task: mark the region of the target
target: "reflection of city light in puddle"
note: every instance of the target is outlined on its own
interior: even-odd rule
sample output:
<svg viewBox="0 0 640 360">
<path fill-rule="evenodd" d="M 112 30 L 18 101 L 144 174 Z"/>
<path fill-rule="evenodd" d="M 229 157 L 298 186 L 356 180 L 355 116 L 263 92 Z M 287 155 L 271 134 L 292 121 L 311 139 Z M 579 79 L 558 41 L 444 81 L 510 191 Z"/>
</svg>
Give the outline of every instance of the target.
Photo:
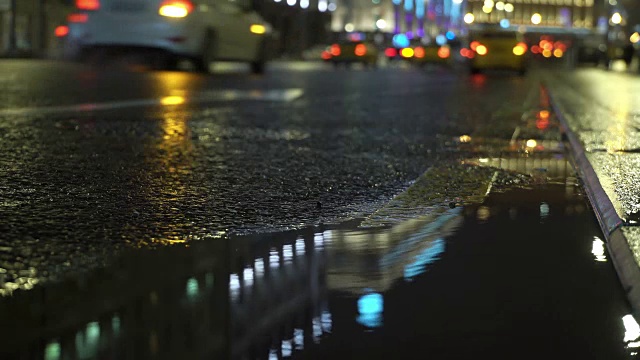
<svg viewBox="0 0 640 360">
<path fill-rule="evenodd" d="M 44 359 L 47 360 L 57 360 L 61 358 L 61 347 L 59 343 L 57 342 L 52 342 L 48 344 L 47 345 L 45 349 Z"/>
<path fill-rule="evenodd" d="M 295 247 L 296 255 L 299 256 L 304 255 L 305 253 L 305 244 L 303 239 L 298 239 L 297 241 L 296 239 Z"/>
<path fill-rule="evenodd" d="M 477 213 L 476 215 L 478 220 L 481 221 L 485 221 L 489 219 L 491 214 L 490 208 L 486 206 L 481 206 L 477 209 Z"/>
<path fill-rule="evenodd" d="M 636 342 L 640 337 L 640 327 L 633 316 L 629 314 L 622 318 L 625 329 L 625 333 L 624 342 L 632 342 L 632 341 Z M 634 346 L 637 347 L 639 346 Z"/>
<path fill-rule="evenodd" d="M 332 317 L 331 313 L 327 311 L 323 311 L 321 314 L 321 318 L 322 330 L 325 332 L 330 333 L 332 329 Z"/>
<path fill-rule="evenodd" d="M 596 236 L 594 239 L 593 243 L 592 252 L 595 257 L 595 260 L 601 262 L 606 262 L 607 260 L 605 253 L 605 245 L 603 241 Z"/>
<path fill-rule="evenodd" d="M 193 298 L 197 296 L 199 292 L 199 285 L 197 280 L 193 277 L 188 279 L 186 286 L 186 294 L 188 298 Z"/>
<path fill-rule="evenodd" d="M 302 329 L 296 329 L 298 328 L 294 329 L 294 339 L 295 349 L 298 350 L 303 350 L 304 346 L 304 330 Z"/>
<path fill-rule="evenodd" d="M 270 264 L 270 268 L 278 268 L 280 265 L 280 258 L 278 253 L 276 249 L 272 249 L 270 252 L 269 260 Z"/>
<path fill-rule="evenodd" d="M 459 141 L 462 143 L 470 143 L 472 139 L 471 136 L 467 135 L 463 135 L 459 137 Z"/>
<path fill-rule="evenodd" d="M 358 301 L 358 309 L 359 315 L 357 318 L 357 322 L 369 328 L 373 328 L 380 327 L 382 324 L 383 305 L 384 303 L 382 295 L 378 293 L 369 293 L 362 296 Z"/>
<path fill-rule="evenodd" d="M 290 340 L 283 340 L 282 342 L 281 349 L 283 358 L 284 357 L 291 357 L 293 348 L 292 347 L 292 341 Z"/>
<path fill-rule="evenodd" d="M 312 323 L 312 328 L 314 340 L 317 344 L 319 342 L 319 338 L 321 337 L 323 333 L 321 324 L 320 319 L 316 317 L 317 318 L 313 318 Z"/>
<path fill-rule="evenodd" d="M 291 262 L 291 261 L 293 258 L 293 246 L 290 244 L 288 244 L 283 246 L 283 257 L 285 262 Z"/>
<path fill-rule="evenodd" d="M 322 249 L 324 246 L 324 238 L 322 233 L 316 233 L 314 236 L 314 247 L 317 249 Z"/>
<path fill-rule="evenodd" d="M 269 360 L 278 360 L 278 350 L 276 349 L 270 349 L 269 354 Z"/>
<path fill-rule="evenodd" d="M 240 283 L 239 276 L 235 273 L 230 275 L 229 280 L 229 285 L 230 293 L 231 297 L 235 300 L 239 296 L 240 288 Z"/>
<path fill-rule="evenodd" d="M 256 276 L 260 276 L 264 275 L 265 268 L 264 267 L 264 260 L 261 258 L 257 258 L 259 259 L 255 259 L 254 264 L 255 272 Z"/>
<path fill-rule="evenodd" d="M 254 280 L 254 272 L 252 268 L 250 267 L 248 267 L 244 269 L 243 274 L 244 282 L 247 286 L 251 286 L 253 284 Z"/>
<path fill-rule="evenodd" d="M 550 208 L 548 204 L 544 202 L 540 204 L 540 217 L 541 219 L 545 219 L 549 216 Z"/>
</svg>

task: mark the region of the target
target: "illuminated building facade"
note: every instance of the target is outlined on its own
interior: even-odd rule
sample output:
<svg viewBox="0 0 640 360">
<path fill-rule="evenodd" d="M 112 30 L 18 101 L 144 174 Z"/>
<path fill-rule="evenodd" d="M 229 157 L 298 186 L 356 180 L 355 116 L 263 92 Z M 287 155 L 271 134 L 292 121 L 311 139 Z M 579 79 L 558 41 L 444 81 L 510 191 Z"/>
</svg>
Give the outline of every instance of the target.
<svg viewBox="0 0 640 360">
<path fill-rule="evenodd" d="M 505 1 L 495 0 L 467 0 L 465 11 L 473 15 L 475 23 L 485 24 L 490 23 L 498 24 L 505 19 L 512 25 L 519 25 L 549 27 L 580 28 L 594 28 L 597 24 L 599 13 L 594 0 L 511 0 Z"/>
</svg>

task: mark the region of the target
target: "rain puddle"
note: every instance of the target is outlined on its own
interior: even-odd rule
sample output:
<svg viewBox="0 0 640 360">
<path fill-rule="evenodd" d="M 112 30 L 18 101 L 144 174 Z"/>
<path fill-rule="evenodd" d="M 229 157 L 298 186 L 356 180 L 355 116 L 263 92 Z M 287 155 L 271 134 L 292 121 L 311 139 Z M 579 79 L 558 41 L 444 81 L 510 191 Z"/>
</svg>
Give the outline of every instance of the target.
<svg viewBox="0 0 640 360">
<path fill-rule="evenodd" d="M 630 310 L 610 261 L 595 219 L 574 177 L 560 174 L 551 181 L 532 186 L 495 189 L 481 203 L 452 208 L 433 216 L 418 218 L 387 227 L 360 228 L 361 218 L 340 225 L 310 227 L 302 230 L 197 243 L 187 248 L 143 252 L 123 259 L 113 269 L 83 279 L 18 294 L 12 303 L 4 302 L 2 312 L 12 315 L 15 328 L 3 330 L 2 338 L 14 344 L 22 344 L 20 351 L 28 358 L 61 359 L 111 358 L 116 359 L 190 359 L 203 357 L 249 359 L 312 358 L 407 358 L 417 353 L 433 358 L 464 359 L 484 355 L 501 358 L 548 357 L 626 359 L 632 357 L 640 329 L 629 315 Z"/>
</svg>

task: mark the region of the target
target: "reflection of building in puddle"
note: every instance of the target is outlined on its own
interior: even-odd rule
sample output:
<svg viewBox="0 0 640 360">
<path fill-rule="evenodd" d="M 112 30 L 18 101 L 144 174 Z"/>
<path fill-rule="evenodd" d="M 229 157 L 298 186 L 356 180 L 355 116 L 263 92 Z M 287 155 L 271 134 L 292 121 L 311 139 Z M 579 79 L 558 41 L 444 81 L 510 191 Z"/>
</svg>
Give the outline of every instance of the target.
<svg viewBox="0 0 640 360">
<path fill-rule="evenodd" d="M 333 231 L 331 238 L 330 262 L 328 266 L 328 287 L 332 290 L 338 290 L 361 294 L 367 289 L 378 292 L 384 292 L 398 279 L 412 280 L 415 276 L 426 270 L 427 265 L 437 260 L 445 248 L 444 238 L 453 232 L 462 222 L 461 208 L 454 208 L 435 216 L 431 216 L 410 220 L 389 229 L 371 229 L 347 232 Z"/>
<path fill-rule="evenodd" d="M 523 156 L 515 153 L 506 153 L 498 157 L 475 158 L 465 160 L 465 163 L 481 166 L 491 167 L 519 173 L 556 179 L 564 179 L 574 175 L 573 169 L 567 159 L 562 154 L 544 153 L 534 153 L 527 156 Z"/>
<path fill-rule="evenodd" d="M 40 334 L 20 334 L 21 338 L 31 338 L 30 343 L 22 349 L 29 354 L 51 360 L 74 358 L 107 358 L 130 359 L 153 358 L 266 358 L 272 356 L 282 357 L 320 340 L 324 334 L 331 331 L 332 319 L 327 309 L 324 233 L 256 241 L 242 239 L 202 241 L 185 248 L 177 246 L 144 252 L 140 251 L 122 261 L 110 275 L 102 273 L 87 281 L 94 293 L 87 292 L 74 296 L 75 306 L 68 303 L 41 307 L 48 312 L 38 314 Z M 68 290 L 62 286 L 42 289 L 45 298 L 52 299 Z M 167 271 L 167 264 L 171 264 L 171 271 Z"/>
</svg>

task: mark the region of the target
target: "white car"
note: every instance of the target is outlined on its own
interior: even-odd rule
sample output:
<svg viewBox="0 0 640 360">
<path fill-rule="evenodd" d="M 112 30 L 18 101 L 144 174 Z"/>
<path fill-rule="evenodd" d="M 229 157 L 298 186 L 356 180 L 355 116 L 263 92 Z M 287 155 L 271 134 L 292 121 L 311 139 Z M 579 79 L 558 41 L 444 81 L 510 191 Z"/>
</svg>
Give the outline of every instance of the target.
<svg viewBox="0 0 640 360">
<path fill-rule="evenodd" d="M 251 7 L 251 0 L 75 0 L 76 12 L 67 16 L 69 31 L 65 40 L 65 57 L 79 59 L 97 50 L 128 51 L 145 50 L 154 54 L 154 58 L 164 58 L 165 69 L 175 67 L 179 59 L 189 59 L 199 71 L 207 72 L 212 61 L 241 61 L 250 63 L 253 73 L 263 73 L 267 57 L 267 37 L 272 31 L 272 27 Z"/>
</svg>

